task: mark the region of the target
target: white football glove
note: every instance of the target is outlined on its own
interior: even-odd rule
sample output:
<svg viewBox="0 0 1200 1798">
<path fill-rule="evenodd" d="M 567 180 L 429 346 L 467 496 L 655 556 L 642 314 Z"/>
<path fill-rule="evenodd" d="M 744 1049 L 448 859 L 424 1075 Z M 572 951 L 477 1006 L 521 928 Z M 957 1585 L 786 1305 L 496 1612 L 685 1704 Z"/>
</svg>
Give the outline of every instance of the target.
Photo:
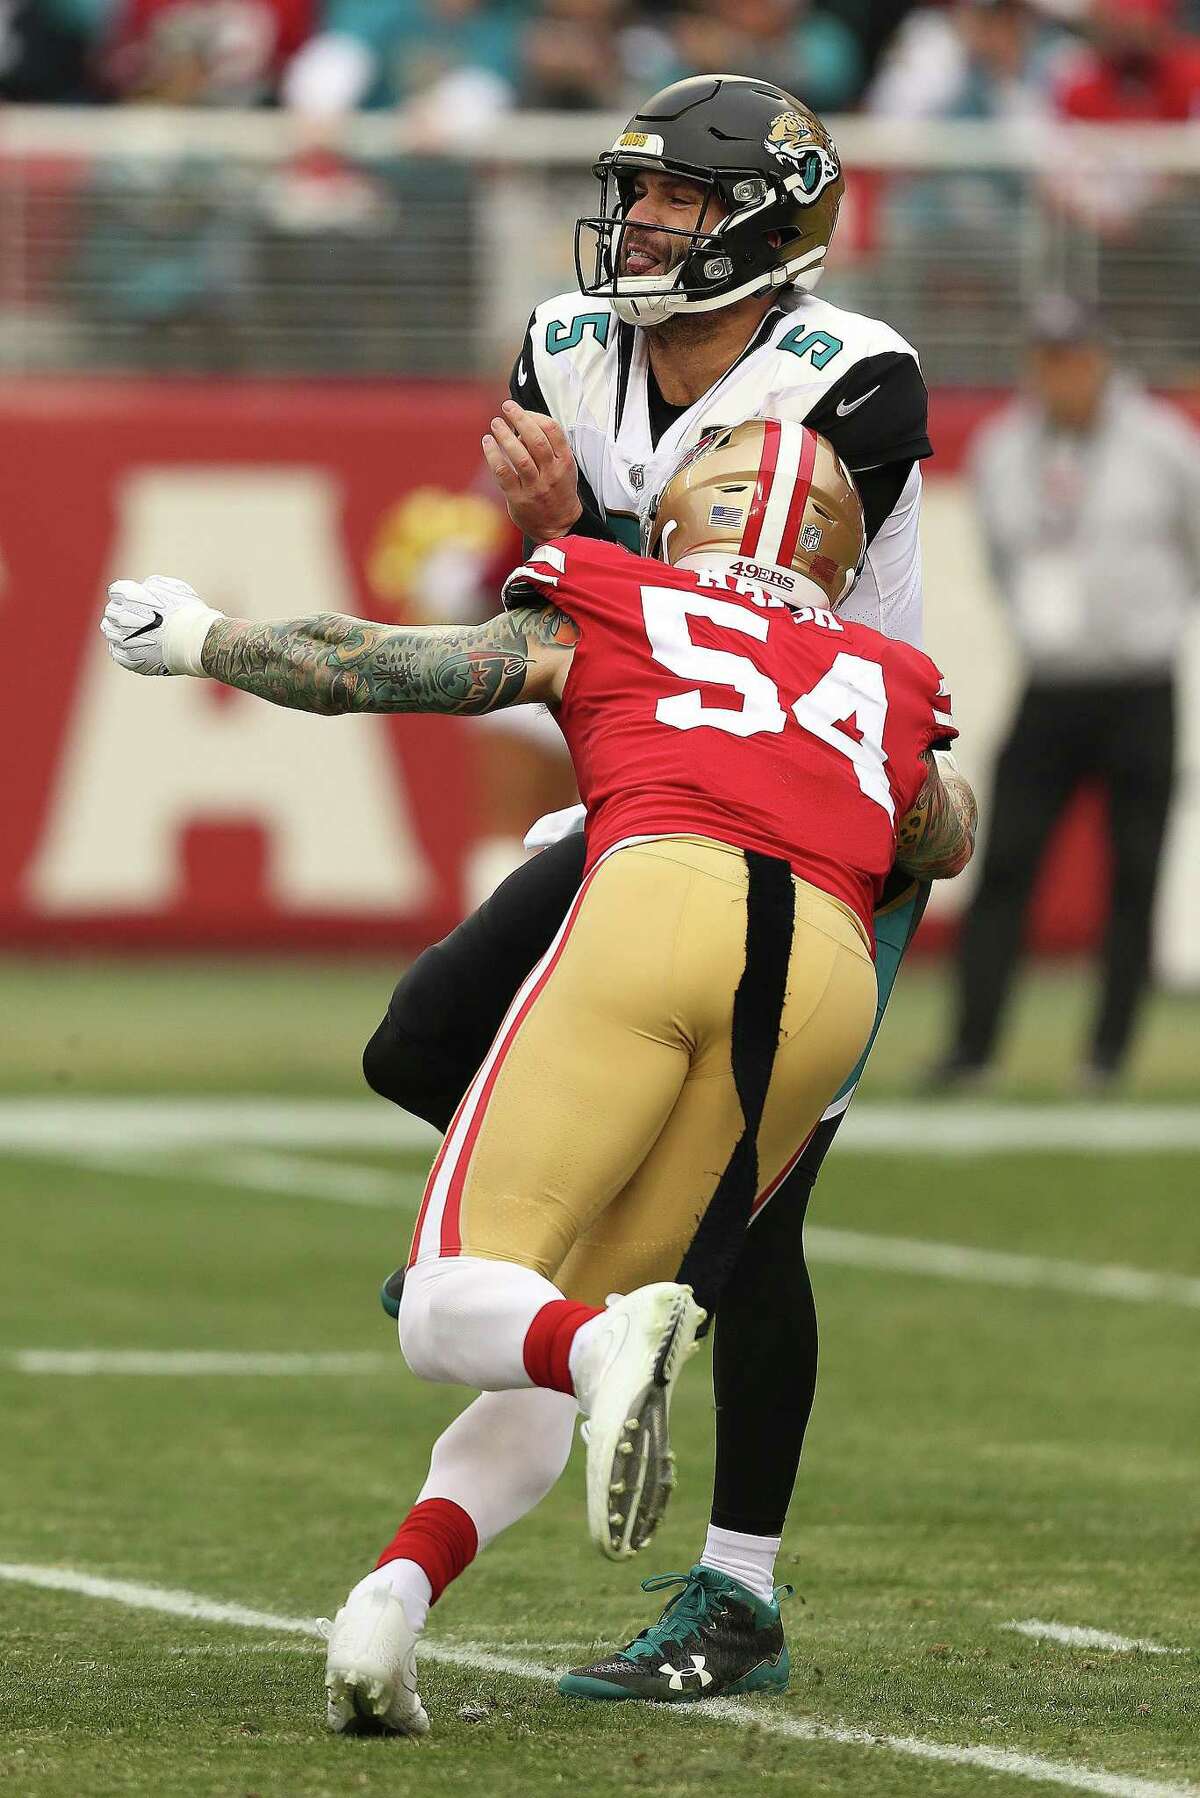
<svg viewBox="0 0 1200 1798">
<path fill-rule="evenodd" d="M 212 622 L 222 614 L 207 605 L 187 582 L 174 578 L 152 574 L 143 581 L 119 580 L 108 586 L 108 601 L 100 626 L 114 661 L 124 668 L 143 675 L 204 674 L 200 659 L 204 641 Z"/>
</svg>

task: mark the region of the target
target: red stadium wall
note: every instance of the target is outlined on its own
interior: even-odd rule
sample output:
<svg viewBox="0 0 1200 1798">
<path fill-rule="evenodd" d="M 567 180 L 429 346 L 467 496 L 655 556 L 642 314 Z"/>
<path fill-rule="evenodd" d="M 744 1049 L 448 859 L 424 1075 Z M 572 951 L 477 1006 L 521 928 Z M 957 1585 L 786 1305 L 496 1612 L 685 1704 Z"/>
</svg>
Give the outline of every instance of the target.
<svg viewBox="0 0 1200 1798">
<path fill-rule="evenodd" d="M 104 664 L 96 626 L 107 580 L 152 569 L 189 574 L 225 609 L 268 615 L 324 608 L 394 617 L 369 574 L 387 517 L 416 488 L 463 494 L 479 480 L 479 437 L 495 395 L 479 386 L 144 382 L 20 382 L 0 390 L 0 647 L 8 690 L 0 730 L 7 794 L 0 848 L 0 942 L 9 946 L 127 946 L 173 948 L 419 947 L 460 916 L 463 858 L 478 833 L 474 729 L 439 720 L 269 720 L 250 698 L 189 682 L 184 731 L 179 693 L 142 693 Z M 1085 947 L 1100 928 L 1101 829 L 1097 807 L 1083 804 L 1059 836 L 1038 900 L 1035 935 L 1044 948 Z M 932 480 L 958 469 L 966 440 L 997 396 L 958 393 L 934 396 Z M 931 923 L 926 939 L 933 947 L 950 926 Z"/>
<path fill-rule="evenodd" d="M 207 470 L 257 479 L 263 469 L 314 471 L 330 494 L 335 556 L 344 579 L 337 595 L 323 596 L 319 581 L 273 594 L 266 613 L 335 608 L 384 615 L 365 578 L 370 547 L 389 508 L 415 485 L 465 489 L 476 475 L 487 400 L 477 389 L 159 382 L 30 382 L 0 392 L 3 463 L 0 479 L 0 655 L 8 672 L 0 741 L 7 781 L 5 827 L 0 836 L 0 940 L 10 945 L 262 948 L 418 946 L 451 927 L 461 913 L 462 850 L 474 831 L 474 743 L 469 731 L 435 719 L 303 720 L 309 731 L 369 731 L 387 750 L 374 761 L 388 787 L 373 815 L 384 825 L 403 809 L 422 868 L 419 897 L 407 903 L 378 892 L 362 901 L 349 866 L 331 901 L 300 901 L 275 878 L 271 822 L 259 814 L 264 780 L 247 767 L 244 792 L 197 804 L 181 767 L 171 890 L 141 901 L 113 899 L 121 880 L 97 877 L 94 899 L 76 872 L 49 897 L 38 864 L 70 780 L 66 760 L 87 765 L 87 689 L 97 682 L 97 625 L 104 589 L 136 530 L 127 516 L 130 487 L 148 470 L 189 480 Z M 116 827 L 121 809 L 138 806 L 142 776 L 134 743 L 108 800 Z M 245 696 L 215 688 L 202 690 L 216 711 L 257 705 Z M 171 757 L 170 733 L 143 743 L 146 758 Z M 241 595 L 227 588 L 211 597 L 236 613 Z M 355 845 L 338 842 L 335 853 L 351 862 Z M 314 815 L 312 831 L 319 838 L 329 825 Z M 123 573 L 152 572 L 139 561 Z M 336 792 L 321 801 L 328 817 Z"/>
</svg>

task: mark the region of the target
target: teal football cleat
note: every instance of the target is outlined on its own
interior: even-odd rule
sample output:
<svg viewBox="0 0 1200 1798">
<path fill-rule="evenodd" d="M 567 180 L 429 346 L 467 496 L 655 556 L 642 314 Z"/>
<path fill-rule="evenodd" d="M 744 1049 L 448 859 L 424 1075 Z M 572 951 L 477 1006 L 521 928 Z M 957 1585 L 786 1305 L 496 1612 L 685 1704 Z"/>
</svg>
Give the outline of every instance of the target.
<svg viewBox="0 0 1200 1798">
<path fill-rule="evenodd" d="M 394 1320 L 398 1319 L 406 1269 L 402 1267 L 393 1272 L 383 1284 L 380 1290 L 380 1302 L 386 1314 Z"/>
<path fill-rule="evenodd" d="M 780 1598 L 793 1592 L 790 1586 L 777 1587 L 771 1602 L 762 1601 L 733 1578 L 698 1564 L 687 1574 L 670 1574 L 642 1581 L 643 1591 L 656 1591 L 678 1584 L 683 1588 L 669 1601 L 660 1619 L 625 1648 L 589 1666 L 572 1669 L 560 1678 L 557 1688 L 562 1695 L 590 1699 L 680 1702 L 764 1692 L 781 1693 L 787 1689 L 790 1668 L 780 1615 Z"/>
</svg>

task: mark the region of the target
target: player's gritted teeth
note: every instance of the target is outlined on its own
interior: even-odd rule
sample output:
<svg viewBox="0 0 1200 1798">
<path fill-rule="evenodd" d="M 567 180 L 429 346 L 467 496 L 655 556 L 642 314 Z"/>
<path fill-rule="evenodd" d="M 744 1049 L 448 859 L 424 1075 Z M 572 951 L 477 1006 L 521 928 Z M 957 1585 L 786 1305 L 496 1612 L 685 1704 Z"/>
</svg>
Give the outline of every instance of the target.
<svg viewBox="0 0 1200 1798">
<path fill-rule="evenodd" d="M 679 258 L 679 247 L 659 234 L 630 230 L 625 233 L 621 251 L 622 273 L 632 277 L 642 277 L 657 273 L 666 273 Z"/>
</svg>

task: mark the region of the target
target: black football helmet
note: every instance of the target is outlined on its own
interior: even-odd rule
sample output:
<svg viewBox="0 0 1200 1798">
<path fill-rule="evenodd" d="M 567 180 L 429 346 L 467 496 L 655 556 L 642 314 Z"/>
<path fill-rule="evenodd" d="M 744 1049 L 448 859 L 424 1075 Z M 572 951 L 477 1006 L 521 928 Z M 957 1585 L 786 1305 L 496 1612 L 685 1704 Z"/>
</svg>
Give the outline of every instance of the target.
<svg viewBox="0 0 1200 1798">
<path fill-rule="evenodd" d="M 789 286 L 810 290 L 820 277 L 844 190 L 840 158 L 821 121 L 798 100 L 770 82 L 729 75 L 692 76 L 663 89 L 643 106 L 592 170 L 601 184 L 600 215 L 576 221 L 575 256 L 578 281 L 585 294 L 610 299 L 619 318 L 634 325 L 653 326 L 673 315 L 717 310 L 746 297 Z M 699 184 L 704 190 L 693 229 L 655 226 L 655 231 L 683 240 L 681 259 L 667 272 L 638 276 L 621 274 L 622 244 L 639 169 L 675 173 Z M 710 228 L 700 229 L 707 204 L 715 194 L 727 215 Z M 590 271 L 585 271 L 585 242 L 589 232 L 594 238 Z"/>
</svg>

